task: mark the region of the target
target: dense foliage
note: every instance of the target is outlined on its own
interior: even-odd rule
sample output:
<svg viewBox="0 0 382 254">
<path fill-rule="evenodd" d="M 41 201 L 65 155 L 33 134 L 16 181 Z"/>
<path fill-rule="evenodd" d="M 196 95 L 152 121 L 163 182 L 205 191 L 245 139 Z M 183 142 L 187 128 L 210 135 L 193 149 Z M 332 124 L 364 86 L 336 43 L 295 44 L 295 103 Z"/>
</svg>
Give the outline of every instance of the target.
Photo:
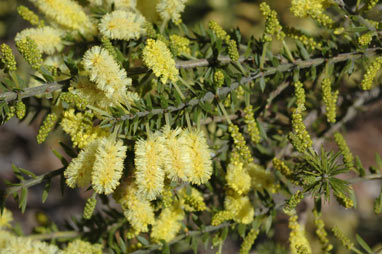
<svg viewBox="0 0 382 254">
<path fill-rule="evenodd" d="M 63 167 L 41 175 L 13 165 L 17 182 L 7 182 L 1 196 L 0 235 L 0 253 L 158 253 L 182 252 L 177 245 L 197 251 L 202 244 L 216 246 L 219 253 L 227 236 L 241 236 L 240 254 L 250 253 L 258 237 L 270 238 L 277 223 L 277 215 L 282 213 L 289 218 L 289 253 L 300 254 L 313 253 L 305 232 L 302 213 L 312 213 L 322 253 L 336 253 L 327 235 L 334 235 L 351 253 L 379 253 L 358 236 L 355 243 L 338 226 L 329 231 L 321 217 L 321 205 L 337 202 L 349 210 L 358 204 L 351 185 L 355 182 L 382 178 L 382 160 L 377 154 L 375 166 L 366 170 L 358 158 L 354 158 L 342 134 L 344 124 L 353 119 L 361 106 L 381 98 L 382 41 L 381 2 L 377 0 L 348 1 L 336 0 L 291 0 L 290 12 L 296 17 L 313 19 L 319 30 L 314 34 L 281 25 L 276 11 L 265 1 L 258 5 L 266 26 L 260 38 L 242 36 L 238 29 L 227 31 L 214 21 L 189 27 L 182 23 L 181 15 L 185 9 L 187 0 L 31 0 L 37 12 L 23 6 L 18 7 L 18 14 L 32 25 L 15 36 L 15 46 L 31 68 L 20 70 L 10 45 L 1 44 L 0 120 L 3 124 L 14 116 L 30 124 L 45 115 L 35 140 L 41 145 L 53 131 L 64 130 L 59 140 L 65 154 L 55 153 Z M 60 176 L 63 195 L 68 188 L 77 188 L 82 192 L 92 192 L 82 213 L 64 228 L 53 226 L 36 228 L 34 235 L 25 236 L 16 228 L 11 228 L 12 214 L 5 206 L 6 200 L 14 198 L 23 212 L 27 207 L 28 188 L 38 184 L 44 185 L 42 203 L 48 198 L 51 181 Z M 327 151 L 321 147 L 325 139 L 334 139 L 339 149 Z M 382 214 L 382 193 L 375 202 L 375 213 Z M 287 249 L 274 244 L 270 253 L 288 253 Z M 296 206 L 305 202 L 307 207 L 303 212 Z M 28 80 L 21 71 L 30 73 Z"/>
</svg>

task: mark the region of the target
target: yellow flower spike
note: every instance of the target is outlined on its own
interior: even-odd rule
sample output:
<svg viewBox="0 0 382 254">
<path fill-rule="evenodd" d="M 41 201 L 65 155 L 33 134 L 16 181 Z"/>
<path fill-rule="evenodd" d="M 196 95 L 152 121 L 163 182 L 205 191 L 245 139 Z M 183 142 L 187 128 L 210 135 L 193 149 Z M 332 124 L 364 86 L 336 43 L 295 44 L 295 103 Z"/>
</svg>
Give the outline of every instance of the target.
<svg viewBox="0 0 382 254">
<path fill-rule="evenodd" d="M 334 134 L 334 138 L 336 143 L 340 150 L 343 157 L 343 160 L 347 168 L 354 171 L 356 170 L 354 164 L 354 158 L 344 138 L 341 133 L 337 132 Z"/>
<path fill-rule="evenodd" d="M 86 202 L 83 213 L 83 218 L 88 220 L 89 219 L 91 218 L 94 212 L 96 205 L 97 201 L 95 196 L 91 196 Z"/>
<path fill-rule="evenodd" d="M 232 219 L 234 215 L 231 211 L 223 210 L 224 211 L 220 211 L 215 214 L 214 215 L 212 219 L 211 224 L 213 226 L 217 226 L 223 223 L 224 222 Z"/>
<path fill-rule="evenodd" d="M 211 152 L 208 146 L 206 137 L 202 131 L 194 129 L 183 130 L 182 135 L 188 148 L 188 152 L 190 159 L 190 163 L 191 169 L 189 174 L 188 179 L 192 184 L 196 184 L 198 185 L 206 183 L 210 179 L 213 170 L 212 165 Z"/>
<path fill-rule="evenodd" d="M 322 98 L 324 102 L 326 109 L 327 122 L 334 123 L 336 122 L 336 106 L 339 92 L 337 90 L 333 92 L 332 93 L 331 82 L 329 78 L 325 78 L 322 82 L 321 84 L 322 90 Z"/>
<path fill-rule="evenodd" d="M 293 133 L 290 133 L 291 140 L 293 145 L 298 151 L 302 152 L 312 146 L 312 141 L 303 121 L 301 110 L 299 107 L 295 109 L 292 115 L 292 121 Z"/>
<path fill-rule="evenodd" d="M 48 1 L 44 0 L 31 0 L 37 6 L 39 10 L 43 13 L 50 19 L 54 21 L 60 25 L 64 28 L 69 30 L 78 32 L 83 35 L 87 37 L 91 37 L 96 34 L 97 31 L 95 26 L 90 19 L 86 14 L 83 9 L 76 1 L 70 0 L 52 0 Z"/>
<path fill-rule="evenodd" d="M 98 146 L 98 140 L 94 140 L 87 145 L 83 150 L 81 150 L 77 157 L 73 159 L 69 164 L 64 173 L 66 180 L 67 185 L 72 188 L 79 187 L 86 187 L 91 184 L 92 175 L 93 167 L 96 157 L 95 156 Z"/>
<path fill-rule="evenodd" d="M 291 169 L 285 164 L 285 162 L 277 158 L 275 158 L 272 160 L 274 168 L 279 171 L 285 176 L 287 177 L 291 175 L 292 173 Z"/>
<path fill-rule="evenodd" d="M 121 10 L 117 10 L 103 16 L 99 25 L 99 29 L 102 34 L 108 38 L 112 39 L 127 40 L 138 39 L 146 33 L 145 28 L 145 18 L 140 14 L 136 12 L 126 11 Z"/>
<path fill-rule="evenodd" d="M 247 126 L 247 129 L 253 143 L 255 144 L 259 143 L 261 139 L 260 132 L 260 131 L 254 117 L 254 114 L 253 107 L 250 105 L 244 109 L 244 120 Z"/>
<path fill-rule="evenodd" d="M 17 118 L 21 120 L 22 119 L 25 117 L 26 111 L 26 106 L 21 100 L 17 102 L 16 107 L 16 114 Z"/>
<path fill-rule="evenodd" d="M 172 83 L 178 81 L 179 77 L 179 72 L 177 68 L 174 60 L 170 51 L 167 47 L 165 43 L 159 40 L 148 39 L 145 47 L 143 51 L 143 60 L 145 64 L 148 68 L 152 69 L 156 77 L 161 78 L 162 83 L 166 83 L 169 79 Z"/>
<path fill-rule="evenodd" d="M 302 108 L 300 109 L 305 110 L 305 92 L 303 84 L 299 81 L 298 81 L 294 83 L 295 91 L 296 104 L 298 108 Z"/>
<path fill-rule="evenodd" d="M 286 36 L 287 36 L 301 42 L 304 46 L 311 50 L 320 49 L 321 49 L 322 45 L 322 43 L 317 41 L 317 38 L 312 37 L 305 34 L 297 30 L 288 27 L 287 29 L 286 27 Z"/>
<path fill-rule="evenodd" d="M 233 213 L 233 220 L 238 223 L 244 224 L 248 224 L 252 222 L 254 218 L 254 209 L 248 197 L 246 196 L 242 196 L 235 194 L 233 195 L 227 195 L 224 202 L 224 206 L 226 211 L 229 211 Z"/>
<path fill-rule="evenodd" d="M 224 78 L 225 80 L 224 74 L 221 70 L 217 70 L 214 74 L 213 81 L 214 79 L 214 85 L 219 88 L 220 87 L 224 84 Z"/>
<path fill-rule="evenodd" d="M 6 71 L 15 71 L 17 70 L 15 57 L 14 56 L 12 50 L 7 44 L 3 43 L 0 47 L 0 59 L 2 64 L 3 64 Z"/>
<path fill-rule="evenodd" d="M 178 56 L 183 54 L 186 55 L 191 55 L 191 51 L 189 47 L 190 43 L 190 42 L 187 38 L 174 34 L 170 36 L 170 41 L 171 49 L 176 53 L 174 54 Z"/>
<path fill-rule="evenodd" d="M 251 178 L 243 164 L 244 163 L 238 162 L 231 163 L 227 166 L 227 172 L 225 178 L 227 182 L 228 186 L 240 195 L 242 194 L 246 194 L 250 189 L 251 185 Z"/>
<path fill-rule="evenodd" d="M 240 248 L 240 254 L 248 254 L 252 247 L 259 233 L 259 230 L 251 229 L 245 237 L 243 242 Z"/>
<path fill-rule="evenodd" d="M 16 40 L 16 45 L 19 51 L 22 55 L 28 64 L 30 64 L 33 69 L 38 70 L 39 70 L 43 63 L 42 54 L 37 44 L 29 37 L 25 37 L 25 38 L 18 40 Z"/>
<path fill-rule="evenodd" d="M 127 147 L 122 144 L 124 143 L 120 140 L 116 141 L 112 137 L 97 139 L 98 145 L 96 151 L 95 159 L 92 172 L 92 178 L 91 180 L 93 189 L 100 194 L 111 194 L 119 184 L 119 181 L 122 176 L 124 166 L 124 162 L 126 155 Z"/>
<path fill-rule="evenodd" d="M 14 238 L 16 238 L 16 236 L 12 234 L 8 231 L 7 231 L 0 229 L 0 252 L 1 254 L 1 250 L 5 249 L 7 246 L 9 242 L 13 241 Z"/>
<path fill-rule="evenodd" d="M 374 78 L 375 78 L 378 72 L 382 67 L 382 57 L 377 57 L 368 67 L 361 83 L 361 86 L 363 90 L 370 90 L 372 87 Z"/>
<path fill-rule="evenodd" d="M 324 222 L 321 217 L 321 213 L 320 215 L 316 210 L 313 211 L 314 219 L 314 223 L 316 226 L 316 230 L 315 232 L 318 237 L 321 244 L 321 248 L 324 254 L 330 254 L 330 252 L 333 248 L 333 245 L 329 242 L 327 233 L 325 229 L 325 225 Z"/>
<path fill-rule="evenodd" d="M 354 247 L 354 243 L 346 236 L 345 237 L 344 233 L 336 226 L 332 228 L 332 231 L 335 237 L 340 241 L 343 246 L 349 250 L 350 250 Z"/>
<path fill-rule="evenodd" d="M 83 58 L 83 61 L 85 69 L 88 73 L 90 80 L 96 83 L 98 89 L 104 92 L 106 96 L 110 99 L 121 103 L 126 101 L 127 87 L 132 85 L 132 80 L 128 78 L 125 70 L 117 63 L 113 57 L 107 50 L 102 48 L 98 46 L 94 46 L 86 52 Z"/>
<path fill-rule="evenodd" d="M 203 211 L 207 208 L 205 203 L 203 197 L 202 193 L 197 190 L 197 189 L 190 187 L 190 193 L 188 193 L 187 187 L 183 187 L 178 193 L 180 197 L 180 200 L 183 206 L 184 206 L 184 210 L 190 212 L 199 211 Z"/>
<path fill-rule="evenodd" d="M 228 42 L 227 40 L 228 48 L 228 54 L 231 59 L 231 61 L 236 62 L 239 60 L 239 54 L 236 41 L 234 40 L 229 40 Z"/>
<path fill-rule="evenodd" d="M 265 29 L 263 39 L 263 41 L 267 42 L 272 41 L 272 36 L 277 36 L 275 37 L 279 40 L 283 40 L 285 36 L 285 34 L 282 30 L 282 28 L 277 17 L 277 12 L 271 9 L 269 5 L 265 2 L 260 3 L 260 10 L 262 14 L 265 18 Z"/>
<path fill-rule="evenodd" d="M 295 212 L 291 212 L 291 214 L 289 220 L 289 225 L 288 225 L 291 230 L 289 237 L 291 253 L 294 254 L 312 254 L 311 249 L 308 241 L 305 235 L 305 231 L 303 227 L 299 224 L 297 220 L 298 218 Z"/>
<path fill-rule="evenodd" d="M 185 7 L 185 5 L 188 0 L 159 0 L 156 6 L 156 10 L 163 21 L 167 22 L 167 21 L 171 20 L 175 24 L 179 24 L 183 21 L 181 21 L 181 16 L 180 14 L 184 11 Z"/>
<path fill-rule="evenodd" d="M 20 5 L 17 9 L 18 13 L 23 19 L 27 21 L 31 24 L 35 26 L 42 27 L 44 26 L 44 21 L 39 19 L 39 18 L 35 13 L 25 6 L 24 5 Z"/>
<path fill-rule="evenodd" d="M 133 182 L 129 180 L 124 180 L 121 184 L 115 191 L 113 196 L 116 200 L 123 208 L 125 216 L 134 229 L 136 234 L 138 234 L 141 232 L 148 232 L 148 225 L 152 225 L 155 219 L 154 212 L 153 208 L 148 200 L 139 198 L 137 195 L 138 189 L 137 185 Z"/>
<path fill-rule="evenodd" d="M 13 217 L 12 212 L 5 208 L 3 211 L 3 213 L 0 212 L 0 230 L 1 232 L 1 228 L 7 228 L 11 227 L 11 224 L 9 224 L 13 221 Z"/>
<path fill-rule="evenodd" d="M 60 251 L 57 246 L 45 243 L 45 242 L 29 239 L 31 238 L 23 237 L 12 237 L 6 241 L 5 247 L 0 249 L 0 253 L 3 254 L 24 254 L 28 253 L 35 254 L 53 254 L 60 253 Z M 2 234 L 1 230 L 0 232 L 0 236 Z"/>
<path fill-rule="evenodd" d="M 178 203 L 175 203 L 172 207 L 168 208 L 164 208 L 161 212 L 159 217 L 153 225 L 152 230 L 150 235 L 153 240 L 157 242 L 161 240 L 168 242 L 174 239 L 177 234 L 181 228 L 181 222 L 184 218 L 184 213 L 180 208 Z"/>
<path fill-rule="evenodd" d="M 63 31 L 49 26 L 45 26 L 41 28 L 29 28 L 25 29 L 17 34 L 15 38 L 15 42 L 26 39 L 28 37 L 32 39 L 36 44 L 38 49 L 43 53 L 50 55 L 61 51 L 64 47 L 63 40 L 64 35 Z"/>
<path fill-rule="evenodd" d="M 57 115 L 53 113 L 49 114 L 47 116 L 40 127 L 38 134 L 36 138 L 37 139 L 37 143 L 39 144 L 43 143 L 46 139 L 49 133 L 54 127 L 56 123 L 57 119 Z"/>
<path fill-rule="evenodd" d="M 103 253 L 101 244 L 92 244 L 88 242 L 80 240 L 81 239 L 76 239 L 68 244 L 68 246 L 64 249 L 62 254 L 101 254 Z"/>
<path fill-rule="evenodd" d="M 136 183 L 138 187 L 138 191 L 141 198 L 151 200 L 155 199 L 163 190 L 165 173 L 163 169 L 163 156 L 164 148 L 162 143 L 161 143 L 157 134 L 150 134 L 146 140 L 141 139 L 136 142 L 135 147 L 135 151 Z"/>
<path fill-rule="evenodd" d="M 210 30 L 211 30 L 215 33 L 216 37 L 223 41 L 228 40 L 230 39 L 229 35 L 227 35 L 226 31 L 217 23 L 214 21 L 210 21 L 208 25 Z"/>
<path fill-rule="evenodd" d="M 372 40 L 373 38 L 373 32 L 368 32 L 364 34 L 362 34 L 362 35 L 358 37 L 358 43 L 362 46 L 368 46 Z"/>
<path fill-rule="evenodd" d="M 228 129 L 234 142 L 234 144 L 235 148 L 243 159 L 243 161 L 245 164 L 249 163 L 253 161 L 251 152 L 248 146 L 247 145 L 242 133 L 240 133 L 239 128 L 238 126 L 231 123 Z"/>
<path fill-rule="evenodd" d="M 272 193 L 275 193 L 278 188 L 278 187 L 275 183 L 275 179 L 271 172 L 270 171 L 266 171 L 263 167 L 254 163 L 251 163 L 247 165 L 248 174 L 250 175 L 251 183 L 251 187 L 255 190 L 259 191 L 263 191 L 265 189 Z"/>
<path fill-rule="evenodd" d="M 323 0 L 292 0 L 292 5 L 290 9 L 293 14 L 297 17 L 301 17 L 301 18 L 309 16 L 315 20 L 322 25 L 329 28 L 333 25 L 334 21 L 327 15 L 324 13 L 326 6 L 329 1 Z"/>
</svg>

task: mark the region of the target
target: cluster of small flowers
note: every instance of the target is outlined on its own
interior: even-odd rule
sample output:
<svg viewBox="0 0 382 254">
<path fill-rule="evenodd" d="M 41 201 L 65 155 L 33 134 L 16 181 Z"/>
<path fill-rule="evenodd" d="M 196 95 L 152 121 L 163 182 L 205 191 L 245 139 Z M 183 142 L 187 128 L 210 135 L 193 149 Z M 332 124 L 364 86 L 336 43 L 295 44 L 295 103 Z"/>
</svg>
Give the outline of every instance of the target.
<svg viewBox="0 0 382 254">
<path fill-rule="evenodd" d="M 175 55 L 178 56 L 183 54 L 184 55 L 191 55 L 191 51 L 189 47 L 191 41 L 186 38 L 185 37 L 174 34 L 170 36 L 170 46 Z"/>
<path fill-rule="evenodd" d="M 183 204 L 185 211 L 191 212 L 198 211 L 203 211 L 207 209 L 207 208 L 202 195 L 198 190 L 192 187 L 188 188 L 190 189 L 183 187 L 178 193 L 178 195 L 182 198 L 180 199 Z"/>
<path fill-rule="evenodd" d="M 173 181 L 181 180 L 185 182 L 189 182 L 195 184 L 202 184 L 208 181 L 212 173 L 212 163 L 210 154 L 206 139 L 201 131 L 195 130 L 183 130 L 178 128 L 172 131 L 167 125 L 162 131 L 150 134 L 146 140 L 141 139 L 136 142 L 135 151 L 136 181 L 140 195 L 144 198 L 151 200 L 155 199 L 163 191 L 165 176 L 169 179 Z"/>
<path fill-rule="evenodd" d="M 280 172 L 285 176 L 288 177 L 292 174 L 292 170 L 285 164 L 285 162 L 277 158 L 275 158 L 272 160 L 274 168 Z"/>
<path fill-rule="evenodd" d="M 240 134 L 239 128 L 238 126 L 231 123 L 228 129 L 234 142 L 234 148 L 240 155 L 245 163 L 249 163 L 253 161 L 252 155 L 250 150 L 246 143 L 246 142 L 242 134 L 241 132 Z"/>
<path fill-rule="evenodd" d="M 344 234 L 337 226 L 336 226 L 332 228 L 332 231 L 334 235 L 342 244 L 345 247 L 349 250 L 352 250 L 354 246 L 354 243 L 347 237 Z"/>
<path fill-rule="evenodd" d="M 255 241 L 258 236 L 259 232 L 260 231 L 252 228 L 245 237 L 243 242 L 241 245 L 240 250 L 240 254 L 248 254 L 251 249 L 251 248 Z"/>
<path fill-rule="evenodd" d="M 337 202 L 347 209 L 350 208 L 354 207 L 354 203 L 353 200 L 343 193 L 341 192 L 334 192 L 334 194 L 336 198 Z"/>
<path fill-rule="evenodd" d="M 21 119 L 20 120 L 24 118 L 26 113 L 26 105 L 20 100 L 19 100 L 16 105 L 16 114 L 17 118 Z"/>
<path fill-rule="evenodd" d="M 310 247 L 309 242 L 305 235 L 305 231 L 303 227 L 298 222 L 298 217 L 295 212 L 296 211 L 291 211 L 287 214 L 290 216 L 289 219 L 289 223 L 288 225 L 291 230 L 289 237 L 290 246 L 291 252 L 293 254 L 311 254 L 312 252 Z"/>
<path fill-rule="evenodd" d="M 84 208 L 83 214 L 83 218 L 86 219 L 90 219 L 92 216 L 96 206 L 97 200 L 95 196 L 91 196 L 87 201 Z"/>
<path fill-rule="evenodd" d="M 320 50 L 322 46 L 322 43 L 317 41 L 317 39 L 309 36 L 295 29 L 289 27 L 287 28 L 286 29 L 286 36 L 287 36 L 301 42 L 302 44 L 311 50 L 315 50 L 316 49 Z"/>
<path fill-rule="evenodd" d="M 365 74 L 361 83 L 361 86 L 363 90 L 370 90 L 372 87 L 374 78 L 375 78 L 378 72 L 382 67 L 382 57 L 377 57 L 371 64 L 367 69 Z"/>
<path fill-rule="evenodd" d="M 269 5 L 265 2 L 260 3 L 260 10 L 262 14 L 265 18 L 265 29 L 263 37 L 263 42 L 268 42 L 272 41 L 272 37 L 275 35 L 278 40 L 283 40 L 285 36 L 285 34 L 282 30 L 282 28 L 277 17 L 277 12 L 271 9 Z"/>
<path fill-rule="evenodd" d="M 372 32 L 368 32 L 364 34 L 359 37 L 358 38 L 358 43 L 362 46 L 368 46 L 372 40 L 373 38 L 374 33 Z"/>
<path fill-rule="evenodd" d="M 3 43 L 0 47 L 0 54 L 1 66 L 0 67 L 5 69 L 7 71 L 16 71 L 16 63 L 15 58 L 13 54 L 12 50 L 7 44 Z"/>
<path fill-rule="evenodd" d="M 295 210 L 298 205 L 302 200 L 304 197 L 303 193 L 299 190 L 297 192 L 293 194 L 289 200 L 288 199 L 287 203 L 284 208 L 284 211 L 288 211 L 289 212 Z"/>
<path fill-rule="evenodd" d="M 30 64 L 33 69 L 38 70 L 39 70 L 43 63 L 42 54 L 38 47 L 38 45 L 29 37 L 27 37 L 16 41 L 16 45 L 19 51 L 22 55 L 28 64 Z"/>
<path fill-rule="evenodd" d="M 66 169 L 64 173 L 67 185 L 72 188 L 79 187 L 85 187 L 91 184 L 96 193 L 101 194 L 109 194 L 113 192 L 119 184 L 119 181 L 122 176 L 127 147 L 123 145 L 123 142 L 119 140 L 115 141 L 113 137 L 104 137 L 102 138 L 98 138 L 92 141 L 82 150 L 80 152 L 76 158 L 74 158 Z"/>
<path fill-rule="evenodd" d="M 236 41 L 231 39 L 231 38 L 221 26 L 214 21 L 210 21 L 208 25 L 210 30 L 215 34 L 217 38 L 223 41 L 227 44 L 227 51 L 229 56 L 233 62 L 234 62 L 238 61 L 239 57 L 239 54 Z"/>
<path fill-rule="evenodd" d="M 174 60 L 170 51 L 166 45 L 163 41 L 159 40 L 148 39 L 145 47 L 143 51 L 143 60 L 146 66 L 153 70 L 156 77 L 160 78 L 162 83 L 167 83 L 168 79 L 172 82 L 178 81 L 179 77 L 179 72 L 177 68 Z"/>
<path fill-rule="evenodd" d="M 37 47 L 40 52 L 50 55 L 61 51 L 64 47 L 63 43 L 63 39 L 64 34 L 62 30 L 48 26 L 45 26 L 40 28 L 29 28 L 25 29 L 17 34 L 15 38 L 16 43 L 29 37 L 32 41 L 33 40 Z"/>
<path fill-rule="evenodd" d="M 45 23 L 44 21 L 39 19 L 39 18 L 35 13 L 25 6 L 21 5 L 17 8 L 18 13 L 23 19 L 27 21 L 31 24 L 35 26 L 42 27 L 46 24 Z"/>
<path fill-rule="evenodd" d="M 349 170 L 355 170 L 354 163 L 354 158 L 344 138 L 341 133 L 337 132 L 334 134 L 334 138 L 336 143 L 340 150 L 343 157 L 343 160 L 346 166 Z"/>
<path fill-rule="evenodd" d="M 58 118 L 56 113 L 51 113 L 47 115 L 39 129 L 38 134 L 36 138 L 37 139 L 37 143 L 39 144 L 43 143 L 46 139 L 50 131 L 53 130 Z"/>
<path fill-rule="evenodd" d="M 289 136 L 294 147 L 300 152 L 302 152 L 312 146 L 312 141 L 310 136 L 303 122 L 302 113 L 305 109 L 305 93 L 302 82 L 298 81 L 294 83 L 295 89 L 295 95 L 297 108 L 293 111 L 292 116 L 292 122 L 293 132 L 290 133 Z"/>
<path fill-rule="evenodd" d="M 329 2 L 330 1 L 322 0 L 292 0 L 292 5 L 290 9 L 293 14 L 297 17 L 304 17 L 309 16 L 315 20 L 322 25 L 329 28 L 333 25 L 334 21 L 327 15 L 324 12 L 326 7 Z"/>
<path fill-rule="evenodd" d="M 336 107 L 339 91 L 337 90 L 333 92 L 332 93 L 331 82 L 329 78 L 325 78 L 322 82 L 321 84 L 322 90 L 322 98 L 324 102 L 326 109 L 326 111 L 327 121 L 331 123 L 335 123 L 336 119 Z"/>
<path fill-rule="evenodd" d="M 92 120 L 94 116 L 90 111 L 82 112 L 75 113 L 75 110 L 71 108 L 71 109 L 64 111 L 62 120 L 61 120 L 60 124 L 62 128 L 66 133 L 70 135 L 73 145 L 83 149 L 86 146 L 92 141 L 100 137 L 107 137 L 108 133 L 107 129 L 103 129 L 98 126 L 94 127 Z"/>
<path fill-rule="evenodd" d="M 159 15 L 163 21 L 168 22 L 166 21 L 172 20 L 173 23 L 179 25 L 182 21 L 180 15 L 184 10 L 185 9 L 185 5 L 188 0 L 159 0 L 156 6 L 156 9 L 159 14 Z"/>
<path fill-rule="evenodd" d="M 322 247 L 321 248 L 324 254 L 329 254 L 332 249 L 333 249 L 333 245 L 331 244 L 330 243 L 328 239 L 328 235 L 325 229 L 325 225 L 323 220 L 322 220 L 321 216 L 316 210 L 313 211 L 314 217 L 314 224 L 315 224 L 317 229 L 316 230 L 315 232 L 318 237 Z"/>
<path fill-rule="evenodd" d="M 62 92 L 60 95 L 60 97 L 61 101 L 66 103 L 70 105 L 74 105 L 78 110 L 85 110 L 87 103 L 82 97 L 77 94 L 76 94 L 69 92 Z"/>
<path fill-rule="evenodd" d="M 373 8 L 380 0 L 369 0 L 368 3 L 368 5 L 367 6 L 369 10 Z"/>
<path fill-rule="evenodd" d="M 247 126 L 247 129 L 253 143 L 256 144 L 260 142 L 261 140 L 261 138 L 259 128 L 255 120 L 254 115 L 254 111 L 252 106 L 250 105 L 244 108 L 244 120 Z"/>
<path fill-rule="evenodd" d="M 224 73 L 220 70 L 216 70 L 218 71 L 215 71 L 213 79 L 214 80 L 214 84 L 217 88 L 221 87 L 224 83 L 224 79 L 225 79 Z"/>
</svg>

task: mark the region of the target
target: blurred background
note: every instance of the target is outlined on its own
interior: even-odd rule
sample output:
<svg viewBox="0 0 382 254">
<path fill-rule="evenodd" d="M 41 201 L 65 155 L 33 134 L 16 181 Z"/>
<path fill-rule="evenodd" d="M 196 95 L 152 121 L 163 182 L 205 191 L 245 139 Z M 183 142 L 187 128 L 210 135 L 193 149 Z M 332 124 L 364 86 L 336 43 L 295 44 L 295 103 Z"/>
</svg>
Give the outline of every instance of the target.
<svg viewBox="0 0 382 254">
<path fill-rule="evenodd" d="M 11 181 L 15 180 L 11 168 L 12 163 L 18 166 L 32 171 L 38 175 L 61 167 L 60 163 L 51 150 L 61 151 L 56 141 L 64 135 L 60 130 L 55 131 L 43 145 L 38 145 L 36 140 L 39 124 L 44 115 L 43 111 L 35 122 L 30 124 L 31 119 L 27 118 L 21 122 L 14 118 L 0 128 L 0 188 L 4 187 L 2 180 L 6 179 Z M 214 20 L 227 29 L 238 27 L 244 36 L 253 36 L 260 38 L 264 27 L 263 20 L 258 6 L 261 1 L 217 0 L 190 0 L 183 17 L 183 21 L 187 24 L 192 26 L 202 22 L 206 25 L 209 20 Z M 366 183 L 358 183 L 353 186 L 358 200 L 357 208 L 345 210 L 333 201 L 331 207 L 324 207 L 324 220 L 329 228 L 336 223 L 348 236 L 354 236 L 356 232 L 362 236 L 370 246 L 382 245 L 382 216 L 376 216 L 373 211 L 373 202 L 380 192 L 381 186 L 381 181 L 370 181 Z M 46 203 L 41 204 L 42 186 L 33 187 L 29 193 L 27 213 L 22 216 L 14 201 L 8 200 L 7 205 L 13 212 L 16 220 L 25 233 L 31 233 L 33 227 L 49 221 L 41 222 L 41 216 L 47 218 L 61 226 L 72 216 L 81 216 L 83 207 L 86 199 L 89 195 L 86 191 L 78 192 L 74 190 L 68 190 L 62 199 L 60 192 L 58 181 L 52 188 Z M 365 108 L 359 116 L 346 126 L 346 139 L 352 152 L 359 157 L 366 168 L 375 164 L 375 153 L 382 154 L 382 101 Z M 17 32 L 29 25 L 17 15 L 16 8 L 17 4 L 24 4 L 33 9 L 29 2 L 12 0 L 0 0 L 0 43 L 6 42 L 14 48 L 13 38 Z M 277 245 L 273 244 L 264 236 L 260 236 L 254 253 L 264 254 L 271 253 L 288 253 L 287 248 L 288 234 L 287 217 L 280 213 L 276 229 L 271 234 L 272 239 L 276 239 Z M 314 35 L 319 31 L 314 22 L 309 19 L 297 19 L 289 12 L 290 0 L 267 0 L 271 7 L 278 11 L 280 21 L 284 25 L 293 26 Z M 307 219 L 307 230 L 313 249 L 313 253 L 321 253 L 320 246 L 314 235 L 314 228 L 311 217 Z M 237 253 L 240 241 L 237 237 L 233 236 L 228 239 L 223 248 L 223 253 Z M 25 77 L 31 73 L 23 63 L 20 56 L 17 56 L 21 69 L 25 68 Z M 347 253 L 349 252 L 337 244 L 334 253 Z M 215 253 L 216 249 L 206 251 L 201 248 L 200 253 Z M 335 149 L 334 145 L 329 141 L 324 145 Z"/>
</svg>

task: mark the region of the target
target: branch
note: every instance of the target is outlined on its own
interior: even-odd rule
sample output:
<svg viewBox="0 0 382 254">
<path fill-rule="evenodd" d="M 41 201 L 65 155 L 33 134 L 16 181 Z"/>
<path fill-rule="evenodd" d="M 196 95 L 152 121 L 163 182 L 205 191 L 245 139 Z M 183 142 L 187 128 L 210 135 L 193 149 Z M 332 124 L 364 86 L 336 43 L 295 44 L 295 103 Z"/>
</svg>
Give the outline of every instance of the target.
<svg viewBox="0 0 382 254">
<path fill-rule="evenodd" d="M 27 237 L 33 240 L 50 240 L 60 238 L 75 238 L 81 235 L 81 233 L 76 231 L 57 231 L 59 232 L 54 232 L 42 234 L 33 234 Z"/>
<path fill-rule="evenodd" d="M 61 89 L 63 85 L 55 82 L 51 83 L 50 83 L 35 87 L 27 88 L 22 91 L 16 92 L 9 92 L 1 93 L 0 96 L 0 101 L 3 100 L 7 102 L 20 98 L 20 99 L 34 96 L 36 95 L 50 93 L 57 90 Z"/>
</svg>

